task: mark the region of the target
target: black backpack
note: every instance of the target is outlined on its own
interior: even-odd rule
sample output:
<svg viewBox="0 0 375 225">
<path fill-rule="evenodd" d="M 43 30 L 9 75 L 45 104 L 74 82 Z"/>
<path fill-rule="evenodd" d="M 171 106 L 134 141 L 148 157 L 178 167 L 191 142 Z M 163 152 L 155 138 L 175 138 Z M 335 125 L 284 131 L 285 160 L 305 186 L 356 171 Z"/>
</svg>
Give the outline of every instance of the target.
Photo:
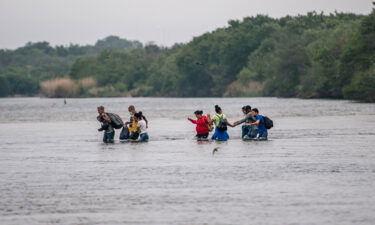
<svg viewBox="0 0 375 225">
<path fill-rule="evenodd" d="M 227 129 L 227 119 L 222 118 L 225 116 L 221 116 L 220 118 L 219 116 L 220 120 L 219 123 L 217 127 L 219 131 L 226 131 Z"/>
<path fill-rule="evenodd" d="M 263 116 L 263 118 L 265 125 L 266 129 L 271 129 L 273 126 L 273 121 L 268 117 L 267 116 Z"/>
</svg>

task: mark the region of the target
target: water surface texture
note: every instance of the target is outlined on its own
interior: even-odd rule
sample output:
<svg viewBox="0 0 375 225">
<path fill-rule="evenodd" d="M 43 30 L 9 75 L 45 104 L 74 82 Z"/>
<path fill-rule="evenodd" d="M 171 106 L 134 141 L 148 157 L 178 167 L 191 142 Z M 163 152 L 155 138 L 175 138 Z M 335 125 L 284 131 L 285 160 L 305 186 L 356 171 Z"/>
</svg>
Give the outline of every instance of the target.
<svg viewBox="0 0 375 225">
<path fill-rule="evenodd" d="M 131 98 L 68 99 L 65 106 L 62 99 L 18 98 L 0 99 L 0 225 L 39 224 L 72 224 L 247 224 L 341 224 L 375 224 L 375 104 L 363 104 L 346 101 L 263 98 L 205 98 L 201 99 Z M 267 115 L 274 120 L 275 127 L 269 131 L 269 142 L 244 142 L 240 140 L 240 127 L 229 128 L 230 142 L 198 142 L 194 140 L 194 125 L 186 120 L 197 108 L 213 114 L 214 104 L 220 104 L 230 121 L 242 118 L 240 108 L 247 103 L 260 109 L 261 114 Z M 104 105 L 108 112 L 118 113 L 124 118 L 129 118 L 127 108 L 132 103 L 146 115 L 150 123 L 150 143 L 118 143 L 118 131 L 115 144 L 101 144 L 102 134 L 97 131 L 99 124 L 95 119 L 97 105 Z M 213 156 L 212 149 L 220 147 Z"/>
</svg>

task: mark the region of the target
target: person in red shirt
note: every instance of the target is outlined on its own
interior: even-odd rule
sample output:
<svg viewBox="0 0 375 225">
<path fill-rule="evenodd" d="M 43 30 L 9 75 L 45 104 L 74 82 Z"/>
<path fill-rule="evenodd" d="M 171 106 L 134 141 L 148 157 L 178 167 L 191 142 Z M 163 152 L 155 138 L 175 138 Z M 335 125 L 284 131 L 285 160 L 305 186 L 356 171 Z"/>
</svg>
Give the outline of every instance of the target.
<svg viewBox="0 0 375 225">
<path fill-rule="evenodd" d="M 207 117 L 203 115 L 203 111 L 199 110 L 198 110 L 194 112 L 194 113 L 197 119 L 198 120 L 196 120 L 189 118 L 187 119 L 190 121 L 194 124 L 196 124 L 196 129 L 197 135 L 195 136 L 199 139 L 207 139 L 208 135 L 209 135 L 210 129 L 209 121 Z"/>
</svg>

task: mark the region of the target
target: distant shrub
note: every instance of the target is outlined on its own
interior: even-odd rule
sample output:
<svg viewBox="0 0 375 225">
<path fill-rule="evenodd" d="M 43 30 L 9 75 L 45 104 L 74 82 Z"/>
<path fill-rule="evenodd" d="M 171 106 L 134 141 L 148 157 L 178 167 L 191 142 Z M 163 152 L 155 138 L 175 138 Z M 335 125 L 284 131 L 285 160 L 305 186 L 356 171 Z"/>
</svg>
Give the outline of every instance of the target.
<svg viewBox="0 0 375 225">
<path fill-rule="evenodd" d="M 79 87 L 75 81 L 68 78 L 55 78 L 55 79 L 44 81 L 40 83 L 41 93 L 47 97 L 54 97 L 58 98 L 71 97 L 76 97 L 78 93 L 79 89 Z"/>
<path fill-rule="evenodd" d="M 87 78 L 82 78 L 82 79 L 77 81 L 79 87 L 79 91 L 78 95 L 81 97 L 93 97 L 97 95 L 93 95 L 90 90 L 98 88 L 97 87 L 97 82 L 95 78 L 89 77 L 85 77 Z"/>
<path fill-rule="evenodd" d="M 78 81 L 79 87 L 84 90 L 86 91 L 97 86 L 97 82 L 94 78 L 90 77 L 85 77 L 87 78 L 84 78 Z"/>
</svg>

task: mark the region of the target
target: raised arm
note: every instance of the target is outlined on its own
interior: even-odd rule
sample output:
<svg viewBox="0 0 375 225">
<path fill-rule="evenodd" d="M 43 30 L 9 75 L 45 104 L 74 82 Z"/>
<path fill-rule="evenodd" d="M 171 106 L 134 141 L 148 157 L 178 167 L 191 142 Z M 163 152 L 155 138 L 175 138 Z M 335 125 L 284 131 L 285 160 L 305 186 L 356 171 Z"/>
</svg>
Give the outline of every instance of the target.
<svg viewBox="0 0 375 225">
<path fill-rule="evenodd" d="M 197 124 L 197 121 L 193 119 L 189 118 L 187 119 L 193 123 L 193 124 Z"/>
</svg>

